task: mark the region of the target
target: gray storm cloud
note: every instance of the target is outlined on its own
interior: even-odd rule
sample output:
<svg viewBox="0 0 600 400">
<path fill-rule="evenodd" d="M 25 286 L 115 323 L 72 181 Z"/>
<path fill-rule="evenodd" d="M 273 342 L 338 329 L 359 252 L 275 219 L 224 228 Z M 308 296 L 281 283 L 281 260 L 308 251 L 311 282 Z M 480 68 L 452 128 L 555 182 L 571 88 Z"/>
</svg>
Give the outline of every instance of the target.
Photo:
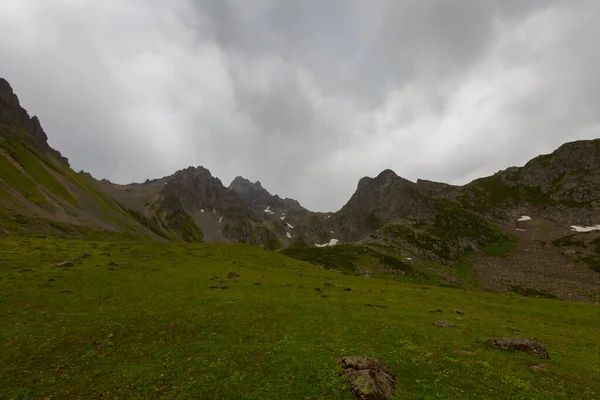
<svg viewBox="0 0 600 400">
<path fill-rule="evenodd" d="M 226 183 L 239 174 L 261 183 L 272 192 L 297 199 L 305 206 L 316 211 L 337 210 L 349 198 L 361 176 L 372 176 L 389 167 L 408 179 L 422 178 L 460 183 L 524 162 L 567 141 L 600 136 L 600 51 L 594 39 L 599 36 L 600 2 L 592 0 L 554 1 L 454 1 L 380 0 L 280 1 L 274 0 L 204 1 L 182 0 L 77 1 L 3 0 L 0 16 L 0 75 L 10 81 L 26 109 L 40 117 L 53 145 L 68 157 L 74 167 L 123 184 L 168 175 L 189 165 L 203 165 Z"/>
</svg>

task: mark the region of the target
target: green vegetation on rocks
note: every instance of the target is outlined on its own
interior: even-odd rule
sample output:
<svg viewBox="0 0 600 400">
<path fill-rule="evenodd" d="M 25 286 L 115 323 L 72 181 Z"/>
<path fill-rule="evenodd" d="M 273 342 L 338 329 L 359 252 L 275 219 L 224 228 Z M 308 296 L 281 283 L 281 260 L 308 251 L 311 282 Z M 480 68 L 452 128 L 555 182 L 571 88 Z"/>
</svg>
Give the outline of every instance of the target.
<svg viewBox="0 0 600 400">
<path fill-rule="evenodd" d="M 24 198 L 35 204 L 40 205 L 47 203 L 47 200 L 43 194 L 38 189 L 37 184 L 0 154 L 0 177 L 6 186 L 18 190 Z"/>
<path fill-rule="evenodd" d="M 46 168 L 44 163 L 40 163 L 41 154 L 27 145 L 15 141 L 7 137 L 3 137 L 0 141 L 0 147 L 6 151 L 15 161 L 19 163 L 31 178 L 57 196 L 70 203 L 75 203 L 75 199 L 62 183 Z"/>
<path fill-rule="evenodd" d="M 373 249 L 367 246 L 363 246 L 350 244 L 340 244 L 342 245 L 319 247 L 297 246 L 289 247 L 281 251 L 281 254 L 330 269 L 352 274 L 361 274 L 364 268 L 376 268 L 404 274 L 413 273 L 418 274 L 411 266 L 395 257 L 384 254 Z"/>
</svg>

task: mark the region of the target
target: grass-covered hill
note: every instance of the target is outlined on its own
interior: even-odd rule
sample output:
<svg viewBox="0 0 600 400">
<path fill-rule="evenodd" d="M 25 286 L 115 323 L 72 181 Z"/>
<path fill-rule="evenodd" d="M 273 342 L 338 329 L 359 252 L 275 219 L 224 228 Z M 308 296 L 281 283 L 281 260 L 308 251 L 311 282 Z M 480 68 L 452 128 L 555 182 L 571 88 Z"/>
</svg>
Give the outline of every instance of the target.
<svg viewBox="0 0 600 400">
<path fill-rule="evenodd" d="M 30 116 L 21 106 L 18 98 L 13 92 L 8 82 L 0 78 L 0 235 L 47 234 L 60 236 L 99 237 L 117 236 L 135 238 L 151 238 L 159 241 L 163 235 L 158 235 L 145 220 L 140 223 L 130 212 L 100 190 L 87 178 L 75 173 L 70 167 L 67 159 L 49 146 L 46 135 L 38 119 Z"/>
<path fill-rule="evenodd" d="M 416 283 L 402 273 L 387 279 L 368 279 L 330 270 L 247 245 L 87 241 L 50 238 L 14 238 L 0 241 L 0 399 L 82 398 L 241 399 L 353 399 L 334 359 L 350 355 L 369 355 L 384 361 L 396 377 L 397 399 L 592 399 L 600 397 L 600 343 L 597 305 L 460 290 Z M 534 355 L 486 348 L 485 339 L 506 336 L 536 338 L 551 354 L 545 361 Z M 437 328 L 433 323 L 441 318 L 455 323 L 455 328 Z"/>
</svg>

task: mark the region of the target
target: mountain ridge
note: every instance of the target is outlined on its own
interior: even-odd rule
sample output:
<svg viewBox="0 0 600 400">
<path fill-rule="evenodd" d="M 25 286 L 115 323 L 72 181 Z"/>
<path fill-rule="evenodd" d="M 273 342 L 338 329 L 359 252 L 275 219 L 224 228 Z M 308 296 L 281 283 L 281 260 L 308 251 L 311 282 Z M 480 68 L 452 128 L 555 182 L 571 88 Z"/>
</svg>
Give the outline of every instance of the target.
<svg viewBox="0 0 600 400">
<path fill-rule="evenodd" d="M 600 295 L 600 239 L 600 231 L 592 227 L 600 224 L 600 139 L 566 143 L 551 153 L 536 157 L 521 167 L 511 167 L 461 186 L 419 179 L 415 183 L 387 169 L 374 177 L 362 177 L 350 199 L 336 212 L 320 213 L 307 210 L 297 201 L 271 194 L 261 183 L 238 176 L 227 187 L 205 167 L 187 167 L 165 177 L 125 185 L 94 179 L 89 173 L 72 171 L 66 158 L 50 147 L 39 120 L 29 116 L 6 81 L 1 80 L 0 88 L 0 212 L 7 217 L 0 224 L 0 233 L 43 233 L 86 236 L 96 232 L 157 240 L 238 242 L 276 250 L 292 246 L 306 246 L 318 252 L 320 248 L 348 244 L 342 248 L 354 253 L 352 245 L 365 246 L 381 255 L 372 260 L 386 260 L 390 256 L 412 261 L 409 270 L 433 271 L 453 283 L 465 284 L 456 275 L 455 269 L 472 262 L 474 278 L 488 290 L 509 291 L 524 284 L 532 285 L 567 299 L 590 300 Z M 561 277 L 538 284 L 535 279 L 542 271 Z M 584 294 L 564 287 L 570 286 L 587 288 Z M 528 265 L 538 272 L 528 274 Z"/>
</svg>

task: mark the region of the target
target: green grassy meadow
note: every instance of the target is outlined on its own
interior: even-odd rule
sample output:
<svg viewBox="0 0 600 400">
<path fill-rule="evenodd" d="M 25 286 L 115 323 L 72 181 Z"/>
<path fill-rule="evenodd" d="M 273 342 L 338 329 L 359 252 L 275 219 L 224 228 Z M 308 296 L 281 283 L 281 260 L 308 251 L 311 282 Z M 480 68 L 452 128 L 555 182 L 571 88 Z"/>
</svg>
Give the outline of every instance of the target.
<svg viewBox="0 0 600 400">
<path fill-rule="evenodd" d="M 417 283 L 401 276 L 380 279 L 359 277 L 332 271 L 273 252 L 238 244 L 125 242 L 23 237 L 0 239 L 0 399 L 353 399 L 334 360 L 347 355 L 369 355 L 383 360 L 396 376 L 397 399 L 600 399 L 600 307 L 595 305 L 455 289 Z M 535 338 L 546 347 L 552 359 L 542 360 L 533 355 L 489 349 L 483 344 L 487 338 L 507 336 Z M 438 319 L 452 320 L 458 328 L 443 330 L 432 325 Z M 533 370 L 528 364 L 545 364 L 545 370 Z M 227 278 L 229 272 L 239 273 L 239 278 Z M 74 263 L 67 267 L 55 266 L 65 261 Z M 465 315 L 454 315 L 453 309 L 464 311 Z M 382 305 L 386 308 L 368 307 L 364 304 Z"/>
</svg>

